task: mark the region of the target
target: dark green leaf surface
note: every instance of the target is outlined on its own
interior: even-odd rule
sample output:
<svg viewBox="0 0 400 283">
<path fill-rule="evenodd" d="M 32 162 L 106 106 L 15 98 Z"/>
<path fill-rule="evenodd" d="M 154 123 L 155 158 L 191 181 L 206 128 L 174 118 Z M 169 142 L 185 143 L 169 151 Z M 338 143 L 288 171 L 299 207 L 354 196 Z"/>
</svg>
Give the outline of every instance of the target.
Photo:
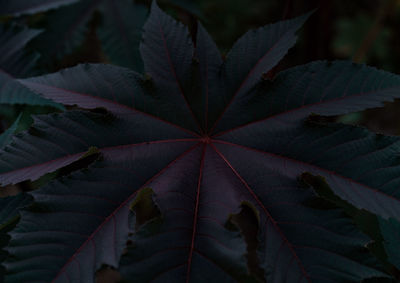
<svg viewBox="0 0 400 283">
<path fill-rule="evenodd" d="M 22 14 L 32 14 L 45 11 L 51 9 L 56 8 L 60 6 L 70 4 L 80 0 L 11 0 L 13 1 L 5 0 L 0 0 L 0 15 L 7 15 L 18 16 Z"/>
<path fill-rule="evenodd" d="M 386 220 L 380 217 L 379 221 L 382 234 L 384 238 L 384 243 L 386 252 L 388 256 L 390 262 L 394 265 L 400 270 L 400 223 L 397 219 L 391 218 Z"/>
<path fill-rule="evenodd" d="M 27 28 L 22 26 L 14 25 L 6 25 L 2 24 L 4 25 L 0 25 L 0 51 L 2 55 L 0 59 L 0 66 L 3 72 L 7 73 L 12 76 L 17 76 L 21 77 L 28 74 L 34 64 L 37 57 L 33 54 L 29 54 L 25 49 L 27 43 L 40 34 L 41 31 Z"/>
<path fill-rule="evenodd" d="M 18 218 L 20 209 L 30 204 L 31 200 L 31 198 L 26 194 L 22 193 L 20 194 L 15 196 L 11 196 L 3 198 L 0 198 L 0 232 L 4 232 L 7 228 L 12 222 L 15 222 L 15 219 Z"/>
<path fill-rule="evenodd" d="M 12 137 L 15 133 L 17 129 L 22 115 L 20 114 L 14 123 L 6 130 L 0 135 L 0 148 L 3 148 L 10 143 L 11 143 L 12 139 Z"/>
<path fill-rule="evenodd" d="M 102 48 L 108 60 L 116 64 L 140 70 L 142 65 L 138 50 L 140 38 L 140 32 L 144 22 L 147 10 L 143 5 L 135 4 L 129 0 L 82 0 L 74 4 L 63 7 L 49 14 L 47 18 L 47 27 L 45 32 L 41 34 L 34 43 L 36 48 L 40 51 L 46 62 L 51 62 L 51 60 L 61 58 L 65 55 L 73 52 L 83 41 L 88 32 L 88 25 L 93 16 L 95 11 L 100 11 L 102 19 L 98 33 L 100 39 L 102 43 Z M 52 45 L 47 44 L 52 41 Z"/>
<path fill-rule="evenodd" d="M 244 36 L 248 41 L 239 40 L 224 63 L 205 29 L 199 26 L 196 46 L 192 43 L 188 31 L 153 4 L 151 16 L 144 27 L 145 32 L 141 51 L 147 76 L 143 76 L 124 68 L 102 65 L 82 65 L 53 74 L 18 81 L 31 90 L 57 102 L 94 111 L 76 111 L 37 117 L 32 129 L 15 137 L 13 143 L 0 153 L 0 183 L 5 184 L 36 178 L 78 160 L 93 146 L 103 157 L 87 169 L 53 182 L 34 192 L 35 207 L 23 214 L 21 222 L 13 232 L 9 251 L 12 255 L 5 264 L 8 270 L 6 282 L 94 282 L 94 274 L 103 264 L 118 268 L 129 282 L 253 282 L 252 270 L 262 267 L 265 282 L 359 282 L 367 278 L 388 276 L 369 264 L 370 255 L 365 247 L 370 242 L 339 209 L 315 209 L 306 204 L 317 195 L 312 189 L 304 187 L 299 179 L 306 172 L 323 177 L 337 195 L 354 205 L 382 216 L 400 218 L 400 197 L 398 192 L 399 138 L 376 135 L 358 127 L 321 123 L 312 113 L 331 115 L 373 107 L 400 96 L 400 79 L 396 76 L 363 66 L 340 62 L 329 64 L 318 62 L 284 71 L 273 81 L 262 81 L 262 74 L 270 70 L 294 43 L 294 33 L 307 16 L 268 26 Z M 246 239 L 238 230 L 228 229 L 227 224 L 233 215 L 239 213 L 244 202 L 256 209 L 259 220 L 257 253 L 259 266 L 248 268 Z M 143 198 L 138 192 L 142 188 L 152 188 L 153 200 L 161 215 L 143 224 L 139 215 L 130 216 L 130 208 Z M 255 52 L 244 52 L 257 46 Z"/>
<path fill-rule="evenodd" d="M 19 213 L 20 209 L 27 206 L 31 203 L 31 199 L 28 195 L 24 194 L 20 194 L 16 196 L 12 196 L 4 198 L 0 198 L 0 264 L 7 258 L 7 253 L 2 249 L 8 245 L 10 239 L 7 233 L 13 229 L 19 217 Z M 4 278 L 5 272 L 4 268 L 0 265 L 0 282 L 3 282 Z"/>
<path fill-rule="evenodd" d="M 15 25 L 8 26 L 0 25 L 0 54 L 3 54 L 0 58 L 0 104 L 18 104 L 41 105 L 53 106 L 58 108 L 62 108 L 62 106 L 41 97 L 33 93 L 26 88 L 15 81 L 15 77 L 23 77 L 31 73 L 34 64 L 37 58 L 35 54 L 30 54 L 25 50 L 26 44 L 38 35 L 40 31 L 27 28 Z"/>
<path fill-rule="evenodd" d="M 203 18 L 203 16 L 201 11 L 199 8 L 199 4 L 194 1 L 186 0 L 167 0 L 166 2 L 171 4 L 192 14 L 197 16 L 199 18 Z"/>
<path fill-rule="evenodd" d="M 103 18 L 103 22 L 99 30 L 98 34 L 102 44 L 102 49 L 110 62 L 117 65 L 132 68 L 136 70 L 142 70 L 142 62 L 138 47 L 141 39 L 142 27 L 145 21 L 148 12 L 146 7 L 137 4 L 133 5 L 131 0 L 114 0 L 112 1 L 104 1 L 104 4 L 100 7 Z"/>
<path fill-rule="evenodd" d="M 45 31 L 32 43 L 34 48 L 40 52 L 41 58 L 44 62 L 50 62 L 55 58 L 62 58 L 65 54 L 69 54 L 79 46 L 83 42 L 85 35 L 88 29 L 87 26 L 95 10 L 99 4 L 101 0 L 82 0 L 75 3 L 50 12 L 46 17 L 46 24 Z M 51 41 L 51 45 L 47 44 Z"/>
</svg>

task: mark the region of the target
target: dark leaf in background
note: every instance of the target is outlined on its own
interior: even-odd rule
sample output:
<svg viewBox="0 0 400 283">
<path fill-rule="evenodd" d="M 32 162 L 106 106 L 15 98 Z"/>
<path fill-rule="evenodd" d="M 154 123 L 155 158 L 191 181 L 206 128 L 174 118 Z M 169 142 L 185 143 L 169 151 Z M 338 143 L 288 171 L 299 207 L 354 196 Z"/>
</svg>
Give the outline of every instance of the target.
<svg viewBox="0 0 400 283">
<path fill-rule="evenodd" d="M 384 243 L 387 254 L 391 263 L 396 266 L 399 271 L 400 269 L 400 222 L 394 218 L 386 219 L 380 218 L 379 221 L 381 229 L 384 239 Z"/>
<path fill-rule="evenodd" d="M 0 54 L 3 54 L 0 58 L 0 104 L 14 104 L 45 105 L 63 109 L 62 106 L 49 100 L 43 98 L 33 93 L 16 81 L 14 77 L 23 77 L 30 74 L 37 58 L 37 55 L 33 54 L 29 54 L 26 50 L 26 44 L 38 35 L 41 31 L 29 29 L 25 27 L 14 25 L 0 25 Z"/>
<path fill-rule="evenodd" d="M 185 0 L 167 0 L 166 2 L 173 5 L 190 13 L 197 16 L 197 17 L 202 18 L 203 16 L 201 11 L 200 11 L 198 3 L 195 3 L 195 1 Z"/>
<path fill-rule="evenodd" d="M 13 24 L 7 25 L 3 23 L 0 27 L 0 40 L 1 42 L 0 51 L 2 55 L 0 59 L 0 66 L 4 73 L 8 73 L 10 76 L 23 77 L 30 74 L 35 63 L 38 58 L 37 54 L 29 53 L 26 49 L 26 45 L 34 38 L 38 36 L 41 32 L 40 30 L 30 29 L 19 25 Z"/>
<path fill-rule="evenodd" d="M 34 42 L 34 47 L 42 54 L 44 62 L 51 62 L 55 59 L 61 59 L 65 54 L 70 54 L 82 44 L 90 29 L 89 24 L 97 10 L 101 16 L 99 25 L 98 35 L 102 44 L 102 48 L 107 60 L 113 63 L 140 70 L 142 65 L 138 49 L 141 30 L 148 10 L 142 5 L 135 4 L 130 0 L 82 0 L 78 2 L 50 12 L 46 18 L 46 30 Z M 51 45 L 46 44 L 52 41 Z"/>
<path fill-rule="evenodd" d="M 14 135 L 19 125 L 22 114 L 20 114 L 13 124 L 5 131 L 0 135 L 0 148 L 4 148 L 7 145 L 11 143 L 13 135 Z"/>
<path fill-rule="evenodd" d="M 15 16 L 19 16 L 23 14 L 32 14 L 49 10 L 50 9 L 58 8 L 58 7 L 79 1 L 80 0 L 11 0 L 13 1 L 7 0 L 0 0 L 0 16 L 7 15 Z"/>
<path fill-rule="evenodd" d="M 98 32 L 98 35 L 102 44 L 102 49 L 110 62 L 117 65 L 131 68 L 136 70 L 140 70 L 143 68 L 140 54 L 138 49 L 142 34 L 142 28 L 147 16 L 148 12 L 145 6 L 137 5 L 133 5 L 131 0 L 109 0 L 104 2 L 100 9 L 102 13 L 102 23 Z"/>
<path fill-rule="evenodd" d="M 10 237 L 6 234 L 13 229 L 18 221 L 19 217 L 19 212 L 22 208 L 27 206 L 31 203 L 31 199 L 28 195 L 24 194 L 20 194 L 16 196 L 11 196 L 3 198 L 0 198 L 0 264 L 7 258 L 7 252 L 2 249 L 8 245 Z M 4 268 L 0 265 L 0 282 L 3 282 L 4 278 L 5 272 Z"/>
</svg>

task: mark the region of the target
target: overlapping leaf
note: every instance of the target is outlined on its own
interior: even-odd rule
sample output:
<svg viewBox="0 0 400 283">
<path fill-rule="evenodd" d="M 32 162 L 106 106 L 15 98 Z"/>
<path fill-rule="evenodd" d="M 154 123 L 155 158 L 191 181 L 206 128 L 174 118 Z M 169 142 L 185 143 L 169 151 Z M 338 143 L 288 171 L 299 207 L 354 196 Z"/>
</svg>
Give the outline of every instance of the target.
<svg viewBox="0 0 400 283">
<path fill-rule="evenodd" d="M 79 1 L 80 0 L 15 0 L 11 1 L 7 0 L 0 0 L 0 15 L 7 15 L 18 16 L 24 14 L 32 14 L 45 11 L 51 9 L 64 5 Z"/>
<path fill-rule="evenodd" d="M 228 54 L 227 59 L 221 70 L 224 75 L 224 91 L 218 95 L 211 94 L 210 97 L 218 97 L 218 100 L 210 104 L 210 119 L 211 133 L 213 131 L 222 118 L 222 122 L 230 117 L 225 112 L 236 105 L 236 102 L 245 99 L 250 89 L 261 79 L 262 75 L 268 73 L 284 56 L 295 43 L 297 38 L 295 34 L 298 29 L 302 26 L 310 14 L 308 14 L 294 19 L 280 22 L 260 28 L 256 30 L 251 30 L 238 40 Z"/>
<path fill-rule="evenodd" d="M 41 105 L 46 105 L 60 108 L 61 106 L 49 100 L 43 98 L 33 93 L 26 88 L 15 81 L 15 77 L 23 77 L 29 75 L 37 58 L 35 54 L 28 53 L 25 48 L 27 43 L 37 36 L 41 31 L 29 29 L 15 25 L 8 26 L 4 25 L 0 25 L 0 54 L 3 54 L 0 58 L 0 103 L 5 104 L 18 104 Z"/>
<path fill-rule="evenodd" d="M 306 172 L 323 177 L 334 193 L 358 208 L 363 208 L 384 217 L 400 218 L 400 196 L 398 190 L 400 163 L 398 157 L 399 139 L 372 134 L 365 129 L 337 124 L 325 124 L 309 114 L 335 115 L 376 106 L 400 96 L 400 79 L 396 76 L 367 67 L 343 62 L 318 62 L 284 71 L 273 81 L 262 81 L 262 74 L 270 70 L 293 44 L 296 31 L 306 17 L 268 26 L 248 34 L 236 44 L 227 61 L 223 62 L 214 43 L 200 25 L 196 47 L 191 41 L 187 29 L 166 15 L 154 4 L 151 15 L 144 28 L 145 32 L 141 51 L 147 76 L 143 77 L 127 69 L 103 65 L 83 65 L 54 74 L 19 81 L 31 90 L 57 102 L 87 109 L 102 108 L 93 112 L 77 111 L 38 117 L 31 131 L 20 135 L 0 154 L 0 182 L 4 184 L 34 179 L 83 157 L 90 147 L 96 147 L 103 157 L 87 169 L 53 182 L 33 193 L 36 206 L 23 214 L 21 222 L 12 233 L 12 240 L 8 250 L 11 255 L 5 264 L 8 271 L 6 282 L 94 282 L 94 273 L 104 264 L 118 268 L 122 256 L 120 269 L 125 278 L 133 282 L 250 282 L 257 277 L 247 265 L 245 238 L 239 232 L 228 229 L 226 225 L 232 214 L 237 214 L 244 202 L 254 207 L 258 216 L 258 261 L 266 282 L 359 282 L 366 278 L 387 276 L 368 263 L 369 254 L 365 247 L 370 240 L 358 232 L 350 220 L 338 209 L 319 210 L 306 204 L 315 197 L 314 191 L 304 186 L 299 178 Z M 153 199 L 160 212 L 159 217 L 138 227 L 129 216 L 129 209 L 140 189 L 149 186 L 154 193 Z M 256 48 L 247 61 L 246 49 Z M 126 241 L 131 243 L 126 251 Z"/>
<path fill-rule="evenodd" d="M 138 4 L 134 4 L 131 0 L 82 0 L 74 4 L 63 7 L 49 14 L 47 18 L 47 24 L 46 31 L 38 37 L 35 43 L 36 48 L 41 52 L 45 60 L 51 60 L 55 58 L 59 58 L 66 54 L 70 54 L 74 50 L 82 43 L 88 31 L 88 23 L 92 18 L 95 11 L 100 11 L 102 18 L 98 34 L 102 44 L 102 48 L 108 60 L 115 64 L 133 68 L 140 69 L 142 64 L 138 50 L 141 29 L 143 25 L 147 11 L 145 7 Z M 49 46 L 48 42 L 53 42 Z"/>
<path fill-rule="evenodd" d="M 20 114 L 18 117 L 10 127 L 3 132 L 0 136 L 0 148 L 3 148 L 10 143 L 11 143 L 12 139 L 12 137 L 15 133 L 19 125 L 19 121 L 20 121 L 22 115 Z"/>
<path fill-rule="evenodd" d="M 133 5 L 132 1 L 126 0 L 122 1 L 104 1 L 104 3 L 101 7 L 101 11 L 103 16 L 103 23 L 99 30 L 99 37 L 102 43 L 102 47 L 109 61 L 117 65 L 132 68 L 138 70 L 142 68 L 141 57 L 138 49 L 141 38 L 142 27 L 145 21 L 147 14 L 147 9 L 143 6 L 137 4 Z"/>
<path fill-rule="evenodd" d="M 28 195 L 24 194 L 20 194 L 16 196 L 12 196 L 4 198 L 0 198 L 0 263 L 6 259 L 7 253 L 2 249 L 7 246 L 9 242 L 9 237 L 6 233 L 14 228 L 17 221 L 19 217 L 19 210 L 29 205 L 31 201 L 31 199 Z M 4 268 L 0 265 L 0 282 L 3 282 L 4 278 L 5 272 Z"/>
<path fill-rule="evenodd" d="M 273 81 L 266 80 L 260 83 L 247 93 L 244 97 L 236 99 L 227 109 L 224 116 L 216 125 L 216 131 L 232 131 L 237 127 L 251 123 L 261 125 L 265 127 L 271 126 L 277 121 L 291 121 L 301 119 L 312 113 L 322 115 L 339 115 L 374 107 L 382 106 L 384 101 L 391 101 L 399 96 L 400 77 L 394 74 L 378 70 L 374 68 L 345 61 L 337 61 L 331 62 L 317 61 L 281 72 Z"/>
<path fill-rule="evenodd" d="M 384 240 L 385 249 L 391 263 L 395 266 L 400 270 L 400 225 L 399 221 L 393 218 L 387 220 L 380 218 L 379 220 L 382 233 Z"/>
</svg>

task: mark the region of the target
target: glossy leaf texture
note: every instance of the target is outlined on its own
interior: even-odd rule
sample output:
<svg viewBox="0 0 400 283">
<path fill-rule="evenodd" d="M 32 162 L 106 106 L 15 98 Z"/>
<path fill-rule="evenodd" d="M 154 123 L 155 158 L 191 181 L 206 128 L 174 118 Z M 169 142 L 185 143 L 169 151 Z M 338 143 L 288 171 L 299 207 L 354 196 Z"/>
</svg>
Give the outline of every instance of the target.
<svg viewBox="0 0 400 283">
<path fill-rule="evenodd" d="M 138 49 L 140 40 L 141 29 L 145 20 L 147 10 L 143 5 L 135 4 L 129 0 L 82 0 L 78 2 L 61 8 L 51 12 L 47 16 L 47 20 L 46 29 L 34 42 L 35 47 L 42 55 L 44 62 L 52 62 L 52 60 L 62 58 L 65 54 L 70 54 L 82 44 L 89 31 L 90 21 L 92 21 L 96 11 L 100 13 L 99 27 L 97 31 L 101 44 L 102 50 L 105 54 L 107 61 L 120 65 L 136 69 L 142 69 L 142 63 Z M 52 42 L 52 45 L 48 45 L 47 42 Z"/>
<path fill-rule="evenodd" d="M 226 61 L 222 60 L 217 48 L 200 24 L 195 46 L 186 28 L 161 11 L 154 2 L 151 14 L 145 26 L 141 49 L 146 76 L 124 68 L 106 65 L 81 65 L 52 74 L 18 81 L 46 99 L 83 109 L 45 116 L 37 116 L 31 129 L 14 137 L 13 142 L 0 153 L 0 181 L 3 185 L 37 178 L 83 158 L 88 151 L 96 149 L 101 156 L 88 168 L 54 181 L 32 193 L 35 205 L 24 212 L 7 249 L 11 255 L 4 264 L 7 269 L 6 282 L 94 282 L 96 273 L 104 264 L 117 268 L 128 282 L 341 282 L 358 282 L 368 278 L 389 276 L 374 266 L 366 246 L 372 241 L 356 229 L 352 221 L 338 208 L 317 209 L 308 204 L 317 197 L 314 190 L 304 185 L 303 174 L 308 173 L 322 177 L 334 193 L 358 208 L 367 210 L 386 218 L 400 219 L 398 138 L 373 134 L 365 129 L 347 125 L 327 123 L 317 115 L 336 115 L 378 106 L 400 96 L 400 80 L 398 76 L 361 65 L 344 62 L 317 62 L 283 71 L 272 81 L 265 81 L 262 74 L 271 70 L 294 43 L 295 33 L 307 16 L 267 26 L 249 33 L 234 46 Z M 239 224 L 231 229 L 231 216 L 239 214 L 245 203 L 253 209 L 258 225 L 256 233 L 256 268 L 249 266 L 248 239 Z M 143 201 L 157 208 L 159 215 L 144 220 L 136 206 Z M 153 195 L 145 197 L 149 187 Z"/>
<path fill-rule="evenodd" d="M 5 0 L 0 0 L 0 15 L 2 16 L 4 15 L 19 16 L 23 14 L 32 14 L 45 11 L 56 8 L 60 6 L 70 4 L 80 0 L 15 0 L 11 1 Z"/>
<path fill-rule="evenodd" d="M 0 54 L 2 54 L 0 61 L 0 104 L 25 104 L 32 105 L 51 106 L 62 109 L 62 106 L 49 100 L 43 98 L 33 93 L 28 89 L 20 84 L 14 79 L 17 77 L 24 77 L 28 75 L 32 75 L 33 67 L 37 59 L 37 54 L 29 53 L 26 49 L 27 44 L 41 32 L 38 30 L 28 29 L 28 28 L 16 25 L 4 25 L 0 25 Z"/>
</svg>

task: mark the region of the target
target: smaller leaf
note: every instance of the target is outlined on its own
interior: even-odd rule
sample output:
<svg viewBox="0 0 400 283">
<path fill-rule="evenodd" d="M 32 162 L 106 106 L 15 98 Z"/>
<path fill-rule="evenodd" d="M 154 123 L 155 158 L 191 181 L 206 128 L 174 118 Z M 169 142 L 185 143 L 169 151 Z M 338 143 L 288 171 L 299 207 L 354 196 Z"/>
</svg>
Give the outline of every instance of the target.
<svg viewBox="0 0 400 283">
<path fill-rule="evenodd" d="M 135 4 L 130 0 L 119 0 L 117 1 L 105 1 L 101 8 L 103 15 L 103 22 L 98 32 L 99 37 L 102 43 L 102 48 L 107 57 L 112 63 L 117 65 L 131 68 L 140 71 L 143 69 L 143 65 L 138 48 L 141 40 L 141 29 L 145 21 L 147 14 L 147 8 L 141 5 Z"/>
<path fill-rule="evenodd" d="M 14 0 L 10 1 L 8 0 L 0 0 L 0 16 L 6 15 L 19 16 L 23 14 L 32 14 L 46 11 L 50 9 L 58 8 L 60 6 L 70 4 L 80 0 Z"/>
<path fill-rule="evenodd" d="M 136 4 L 131 0 L 81 0 L 72 5 L 68 5 L 46 15 L 46 29 L 33 43 L 36 49 L 39 50 L 42 56 L 42 64 L 53 70 L 57 61 L 68 55 L 74 54 L 79 55 L 78 58 L 67 56 L 73 60 L 66 65 L 74 65 L 83 61 L 87 62 L 88 55 L 91 62 L 104 62 L 102 51 L 104 52 L 109 62 L 115 64 L 133 68 L 139 71 L 143 69 L 142 63 L 138 49 L 141 37 L 141 29 L 146 18 L 147 8 L 142 5 Z M 80 57 L 82 50 L 88 51 L 87 56 Z M 87 43 L 93 46 L 89 48 Z M 48 42 L 52 42 L 49 46 Z"/>
<path fill-rule="evenodd" d="M 384 239 L 384 245 L 390 262 L 394 265 L 400 270 L 400 223 L 397 219 L 391 218 L 386 220 L 380 217 L 379 218 L 379 222 L 380 226 Z"/>
<path fill-rule="evenodd" d="M 76 1 L 71 5 L 69 5 L 48 13 L 45 18 L 45 31 L 32 42 L 32 46 L 41 54 L 40 65 L 44 66 L 51 67 L 56 59 L 60 59 L 67 54 L 71 54 L 84 40 L 85 34 L 88 30 L 88 24 L 93 14 L 93 12 L 101 2 L 96 0 L 82 0 L 80 1 Z"/>
<path fill-rule="evenodd" d="M 55 107 L 59 109 L 64 109 L 62 106 L 50 100 L 42 98 L 25 87 L 15 80 L 15 77 L 22 77 L 31 74 L 33 66 L 37 60 L 37 55 L 28 53 L 25 49 L 27 44 L 41 32 L 38 30 L 29 29 L 25 27 L 17 25 L 6 26 L 0 24 L 0 54 L 3 54 L 0 58 L 0 104 L 12 104 L 45 105 Z"/>
<path fill-rule="evenodd" d="M 4 132 L 0 135 L 0 148 L 4 148 L 7 145 L 12 141 L 12 137 L 16 131 L 19 125 L 19 123 L 21 119 L 22 114 L 20 114 L 13 124 Z"/>
<path fill-rule="evenodd" d="M 386 269 L 387 273 L 391 271 L 386 253 L 383 246 L 383 237 L 382 237 L 377 216 L 363 209 L 359 209 L 342 199 L 332 191 L 332 190 L 324 177 L 310 174 L 312 173 L 305 172 L 299 177 L 299 181 L 307 186 L 310 186 L 316 194 L 315 198 L 307 200 L 306 204 L 314 208 L 321 209 L 334 209 L 341 208 L 348 216 L 352 218 L 359 230 L 370 237 L 373 241 L 372 241 L 366 245 L 371 252 L 383 265 L 383 266 L 378 262 L 370 261 L 370 265 L 378 266 Z M 366 258 L 362 258 L 363 262 Z"/>
<path fill-rule="evenodd" d="M 25 49 L 26 45 L 34 38 L 38 36 L 41 32 L 40 30 L 32 29 L 19 25 L 14 24 L 10 25 L 0 24 L 0 54 L 3 54 L 0 58 L 0 65 L 1 73 L 7 74 L 10 76 L 25 76 L 32 68 L 37 59 L 37 54 L 28 53 Z"/>
<path fill-rule="evenodd" d="M 24 193 L 14 196 L 4 197 L 6 198 L 0 198 L 0 232 L 4 232 L 10 224 L 11 223 L 15 221 L 15 219 L 19 217 L 19 212 L 20 208 L 25 207 L 31 202 L 31 197 L 30 197 L 26 194 L 22 194 Z"/>
<path fill-rule="evenodd" d="M 2 249 L 8 245 L 10 239 L 7 233 L 12 230 L 15 226 L 19 219 L 19 212 L 21 208 L 28 206 L 31 202 L 31 197 L 23 193 L 16 196 L 11 196 L 4 198 L 0 198 L 0 282 L 3 282 L 3 278 L 5 274 L 5 271 L 1 264 L 7 257 L 7 253 Z"/>
</svg>

